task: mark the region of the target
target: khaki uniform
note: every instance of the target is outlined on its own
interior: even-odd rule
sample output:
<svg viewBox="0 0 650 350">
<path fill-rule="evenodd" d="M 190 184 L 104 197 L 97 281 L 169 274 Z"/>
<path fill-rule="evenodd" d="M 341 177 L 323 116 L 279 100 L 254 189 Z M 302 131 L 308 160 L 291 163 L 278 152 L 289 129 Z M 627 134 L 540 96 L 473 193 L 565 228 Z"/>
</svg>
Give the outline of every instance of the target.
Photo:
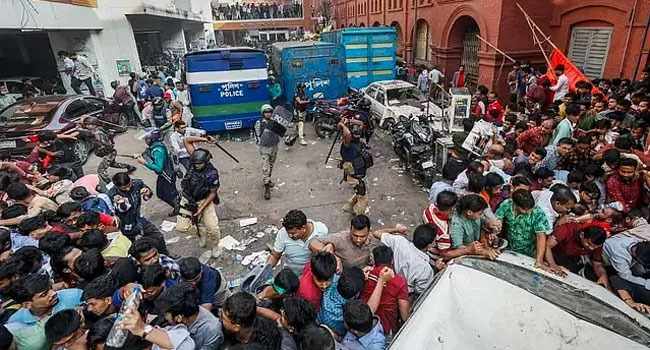
<svg viewBox="0 0 650 350">
<path fill-rule="evenodd" d="M 197 233 L 202 241 L 212 241 L 216 246 L 221 238 L 221 233 L 219 225 L 219 219 L 217 215 L 215 203 L 211 202 L 203 211 L 198 222 L 198 229 Z M 194 226 L 190 218 L 186 216 L 180 215 L 177 218 L 176 230 L 180 232 L 187 232 L 194 231 L 193 226 Z M 187 199 L 183 197 L 181 200 L 181 207 L 187 204 Z M 205 199 L 196 203 L 199 207 L 204 203 Z"/>
</svg>

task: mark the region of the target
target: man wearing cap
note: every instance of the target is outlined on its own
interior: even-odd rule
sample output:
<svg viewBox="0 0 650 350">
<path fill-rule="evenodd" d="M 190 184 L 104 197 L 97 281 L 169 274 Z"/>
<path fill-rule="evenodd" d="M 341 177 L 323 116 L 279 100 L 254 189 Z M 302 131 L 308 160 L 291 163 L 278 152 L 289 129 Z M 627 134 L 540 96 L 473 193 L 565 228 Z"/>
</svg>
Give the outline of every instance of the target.
<svg viewBox="0 0 650 350">
<path fill-rule="evenodd" d="M 256 140 L 262 161 L 262 177 L 264 188 L 264 198 L 269 201 L 271 194 L 271 189 L 274 185 L 271 178 L 273 168 L 276 158 L 278 149 L 278 145 L 281 136 L 272 128 L 272 124 L 279 124 L 272 121 L 273 111 L 273 106 L 266 104 L 261 107 L 262 117 L 256 122 L 254 127 Z"/>
</svg>

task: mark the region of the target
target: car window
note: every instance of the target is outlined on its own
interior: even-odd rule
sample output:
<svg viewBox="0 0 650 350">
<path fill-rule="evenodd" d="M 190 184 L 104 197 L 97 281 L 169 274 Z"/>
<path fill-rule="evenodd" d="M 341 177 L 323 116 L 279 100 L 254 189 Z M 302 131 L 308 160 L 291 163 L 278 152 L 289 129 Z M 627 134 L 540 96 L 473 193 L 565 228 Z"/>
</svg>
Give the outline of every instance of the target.
<svg viewBox="0 0 650 350">
<path fill-rule="evenodd" d="M 87 102 L 88 106 L 88 113 L 96 112 L 99 111 L 103 110 L 106 106 L 105 105 L 105 101 L 100 99 L 94 98 L 85 98 L 84 100 Z"/>
<path fill-rule="evenodd" d="M 385 105 L 385 95 L 384 91 L 380 89 L 381 90 L 377 90 L 377 94 L 376 99 L 381 105 Z"/>
<path fill-rule="evenodd" d="M 377 89 L 376 86 L 372 85 L 367 88 L 366 93 L 369 96 L 374 99 L 376 99 L 376 93 Z"/>
<path fill-rule="evenodd" d="M 464 258 L 458 262 L 464 266 L 486 273 L 523 289 L 540 298 L 562 309 L 578 318 L 602 327 L 638 343 L 650 346 L 650 330 L 637 323 L 634 319 L 612 306 L 578 288 L 519 266 L 500 261 L 494 261 L 477 258 Z"/>
<path fill-rule="evenodd" d="M 5 83 L 10 94 L 22 94 L 23 90 L 23 84 L 22 82 L 18 82 L 8 81 L 10 82 L 5 82 Z"/>
<path fill-rule="evenodd" d="M 38 128 L 46 125 L 51 121 L 52 115 L 52 110 L 51 106 L 45 105 L 26 105 L 20 102 L 9 106 L 0 113 L 0 124 L 2 128 L 11 129 L 11 128 L 24 129 Z"/>
<path fill-rule="evenodd" d="M 87 102 L 83 99 L 79 99 L 71 102 L 66 108 L 64 113 L 64 117 L 69 120 L 73 120 L 89 112 L 89 106 Z"/>
<path fill-rule="evenodd" d="M 425 99 L 421 92 L 417 88 L 413 87 L 404 87 L 400 88 L 396 88 L 388 90 L 387 93 L 388 104 L 391 105 L 397 104 L 404 101 L 409 100 L 423 101 Z"/>
</svg>

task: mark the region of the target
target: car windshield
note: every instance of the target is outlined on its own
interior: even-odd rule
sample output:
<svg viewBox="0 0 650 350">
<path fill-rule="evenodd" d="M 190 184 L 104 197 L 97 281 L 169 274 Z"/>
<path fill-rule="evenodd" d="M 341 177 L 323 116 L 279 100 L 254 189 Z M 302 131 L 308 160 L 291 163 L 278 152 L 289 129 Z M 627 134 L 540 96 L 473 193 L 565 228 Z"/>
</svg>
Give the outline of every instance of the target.
<svg viewBox="0 0 650 350">
<path fill-rule="evenodd" d="M 16 128 L 21 129 L 29 129 L 42 127 L 47 125 L 51 120 L 52 115 L 58 103 L 27 104 L 23 103 L 16 103 L 4 109 L 0 115 L 0 123 L 4 129 L 10 129 Z"/>
<path fill-rule="evenodd" d="M 387 96 L 389 105 L 395 105 L 401 103 L 403 103 L 408 100 L 414 100 L 418 102 L 424 100 L 424 96 L 422 94 L 417 88 L 413 87 L 403 87 L 397 88 L 387 90 Z"/>
<path fill-rule="evenodd" d="M 578 288 L 562 282 L 537 273 L 528 269 L 501 261 L 493 261 L 477 258 L 464 258 L 459 260 L 460 264 L 488 274 L 521 288 L 579 318 L 604 328 L 643 345 L 650 346 L 650 330 L 639 325 L 634 319 L 612 306 Z"/>
</svg>

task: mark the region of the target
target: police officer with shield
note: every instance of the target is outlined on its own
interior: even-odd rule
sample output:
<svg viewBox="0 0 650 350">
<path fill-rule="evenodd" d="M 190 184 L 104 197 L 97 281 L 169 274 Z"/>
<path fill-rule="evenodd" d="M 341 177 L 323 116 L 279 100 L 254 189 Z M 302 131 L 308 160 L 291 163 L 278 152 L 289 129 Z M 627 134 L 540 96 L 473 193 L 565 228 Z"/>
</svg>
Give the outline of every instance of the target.
<svg viewBox="0 0 650 350">
<path fill-rule="evenodd" d="M 182 191 L 181 208 L 177 222 L 177 230 L 181 231 L 185 231 L 189 230 L 191 226 L 196 226 L 201 248 L 208 246 L 208 241 L 212 241 L 215 245 L 219 242 L 221 234 L 219 226 L 219 221 L 216 210 L 216 206 L 219 202 L 218 190 L 220 186 L 219 175 L 218 171 L 211 162 L 211 155 L 209 151 L 202 148 L 198 148 L 191 153 L 190 160 L 190 168 L 181 182 Z M 218 246 L 215 252 L 213 248 L 213 256 L 217 257 L 220 253 Z"/>
<path fill-rule="evenodd" d="M 262 160 L 262 177 L 264 188 L 264 199 L 269 200 L 271 196 L 271 189 L 274 185 L 271 179 L 272 172 L 278 150 L 278 145 L 281 135 L 282 130 L 274 130 L 273 109 L 271 105 L 266 104 L 261 107 L 262 118 L 255 123 L 254 129 L 259 152 Z"/>
</svg>

